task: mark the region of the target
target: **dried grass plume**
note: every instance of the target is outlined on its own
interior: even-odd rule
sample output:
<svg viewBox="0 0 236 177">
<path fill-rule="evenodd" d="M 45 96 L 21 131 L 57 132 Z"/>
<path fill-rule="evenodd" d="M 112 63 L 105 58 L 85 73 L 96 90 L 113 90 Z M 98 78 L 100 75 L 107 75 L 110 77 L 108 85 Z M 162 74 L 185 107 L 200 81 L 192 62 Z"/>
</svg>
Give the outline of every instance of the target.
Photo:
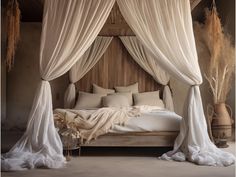
<svg viewBox="0 0 236 177">
<path fill-rule="evenodd" d="M 20 37 L 20 12 L 19 5 L 17 1 L 18 0 L 8 0 L 8 2 L 6 10 L 6 23 L 7 39 L 7 43 L 6 62 L 8 71 L 10 71 L 12 68 L 14 63 L 14 59 L 15 53 Z"/>
<path fill-rule="evenodd" d="M 205 74 L 205 78 L 206 78 L 210 86 L 213 97 L 213 101 L 215 104 L 220 103 L 224 103 L 231 88 L 233 78 L 235 70 L 235 48 L 231 40 L 231 37 L 225 33 L 222 27 L 221 22 L 219 17 L 215 6 L 213 6 L 212 10 L 206 10 L 206 19 L 204 25 L 196 22 L 194 28 L 195 26 L 195 33 L 196 37 L 200 43 L 201 50 L 205 50 L 207 62 L 207 69 Z"/>
</svg>

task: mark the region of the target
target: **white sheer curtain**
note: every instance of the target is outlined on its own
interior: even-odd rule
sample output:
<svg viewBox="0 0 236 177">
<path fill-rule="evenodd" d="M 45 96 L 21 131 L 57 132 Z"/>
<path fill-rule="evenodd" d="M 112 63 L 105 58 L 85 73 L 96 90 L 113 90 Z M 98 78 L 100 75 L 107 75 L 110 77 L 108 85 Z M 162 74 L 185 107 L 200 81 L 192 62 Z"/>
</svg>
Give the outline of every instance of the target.
<svg viewBox="0 0 236 177">
<path fill-rule="evenodd" d="M 174 111 L 173 101 L 170 89 L 168 85 L 167 85 L 170 79 L 169 75 L 164 69 L 159 66 L 157 62 L 147 49 L 141 44 L 135 36 L 122 36 L 120 38 L 122 42 L 135 61 L 146 71 L 159 83 L 163 85 L 165 85 L 163 93 L 163 100 L 165 104 L 165 107 L 171 111 Z"/>
<path fill-rule="evenodd" d="M 81 79 L 99 60 L 106 50 L 110 43 L 113 37 L 106 37 L 98 36 L 94 42 L 88 49 L 84 54 L 73 66 L 70 70 L 69 73 L 69 77 L 70 83 L 65 93 L 64 100 L 64 108 L 73 108 L 75 105 L 76 92 L 75 83 Z"/>
<path fill-rule="evenodd" d="M 199 86 L 202 82 L 202 78 L 199 67 L 192 26 L 191 10 L 189 0 L 117 0 L 121 12 L 127 22 L 143 45 L 153 54 L 160 65 L 167 71 L 175 77 L 182 81 L 191 85 L 187 102 L 186 115 L 181 124 L 180 133 L 175 142 L 174 149 L 161 157 L 164 159 L 172 159 L 181 161 L 188 160 L 201 165 L 213 165 L 226 166 L 234 163 L 235 159 L 234 155 L 223 151 L 217 148 L 210 140 L 207 131 L 206 121 L 203 110 Z"/>
<path fill-rule="evenodd" d="M 29 120 L 26 132 L 23 136 L 9 152 L 2 157 L 2 170 L 22 170 L 26 168 L 46 167 L 51 168 L 60 168 L 65 162 L 62 150 L 62 144 L 59 136 L 54 126 L 53 118 L 51 92 L 49 81 L 54 79 L 66 73 L 85 52 L 95 39 L 105 22 L 114 4 L 115 0 L 81 0 L 77 1 L 73 0 L 46 0 L 44 6 L 43 28 L 42 30 L 40 54 L 40 72 L 42 79 L 38 87 L 29 117 Z"/>
</svg>

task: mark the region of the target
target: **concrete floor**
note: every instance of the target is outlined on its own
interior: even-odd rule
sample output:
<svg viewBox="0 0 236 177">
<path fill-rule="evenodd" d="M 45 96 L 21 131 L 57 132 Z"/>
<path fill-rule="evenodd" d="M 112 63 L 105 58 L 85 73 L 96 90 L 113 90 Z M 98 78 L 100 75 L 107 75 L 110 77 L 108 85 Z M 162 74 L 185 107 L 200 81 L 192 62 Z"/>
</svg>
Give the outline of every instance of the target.
<svg viewBox="0 0 236 177">
<path fill-rule="evenodd" d="M 124 153 L 125 149 L 120 149 L 121 154 L 117 153 L 118 149 L 115 151 L 111 149 L 99 150 L 95 148 L 91 150 L 97 151 L 97 153 L 90 153 L 91 149 L 84 152 L 81 157 L 73 157 L 71 161 L 69 161 L 65 167 L 61 169 L 36 169 L 18 172 L 1 172 L 2 177 L 235 177 L 235 166 L 225 167 L 216 167 L 200 166 L 187 162 L 171 162 L 159 160 L 156 157 L 156 149 L 144 149 L 134 149 L 132 156 L 127 156 L 128 152 Z M 224 150 L 231 152 L 235 154 L 235 143 L 230 141 L 230 147 Z M 7 148 L 7 143 L 10 143 L 9 138 L 5 139 L 2 135 L 2 147 Z M 142 150 L 142 153 L 138 152 Z M 111 154 L 114 153 L 114 156 Z"/>
<path fill-rule="evenodd" d="M 180 162 L 170 162 L 158 160 L 156 158 L 146 157 L 82 157 L 78 158 L 73 158 L 67 165 L 64 169 L 37 169 L 19 172 L 14 172 L 2 173 L 2 177 L 234 177 L 234 166 L 226 167 L 214 167 L 198 166 L 190 163 Z"/>
</svg>

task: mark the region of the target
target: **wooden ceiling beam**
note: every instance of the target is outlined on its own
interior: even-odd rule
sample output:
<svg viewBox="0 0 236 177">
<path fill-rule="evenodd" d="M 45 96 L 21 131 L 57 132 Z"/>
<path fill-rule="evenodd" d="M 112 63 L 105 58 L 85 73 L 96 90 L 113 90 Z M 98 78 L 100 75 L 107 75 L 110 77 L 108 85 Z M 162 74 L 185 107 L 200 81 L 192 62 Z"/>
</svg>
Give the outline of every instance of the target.
<svg viewBox="0 0 236 177">
<path fill-rule="evenodd" d="M 202 0 L 190 0 L 191 10 L 193 10 L 201 1 Z"/>
</svg>

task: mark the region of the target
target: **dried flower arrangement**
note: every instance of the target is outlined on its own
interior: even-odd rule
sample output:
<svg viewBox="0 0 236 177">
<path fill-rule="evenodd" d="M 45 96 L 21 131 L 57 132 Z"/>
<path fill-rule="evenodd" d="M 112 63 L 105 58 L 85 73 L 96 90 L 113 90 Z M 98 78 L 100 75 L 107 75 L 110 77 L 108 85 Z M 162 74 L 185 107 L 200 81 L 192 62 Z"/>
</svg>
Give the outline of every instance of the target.
<svg viewBox="0 0 236 177">
<path fill-rule="evenodd" d="M 231 88 L 233 78 L 235 70 L 235 48 L 231 41 L 231 37 L 224 33 L 215 5 L 212 9 L 210 12 L 207 8 L 206 13 L 206 19 L 204 24 L 195 23 L 195 34 L 201 35 L 201 41 L 205 46 L 208 50 L 210 56 L 208 62 L 209 66 L 207 72 L 205 73 L 205 77 L 209 83 L 213 96 L 213 100 L 214 104 L 220 103 L 224 103 Z"/>
<path fill-rule="evenodd" d="M 66 159 L 68 161 L 70 161 L 70 150 L 79 148 L 78 146 L 80 135 L 79 131 L 77 130 L 76 125 L 73 120 L 72 120 L 66 115 L 54 114 L 54 122 L 55 126 L 58 131 L 58 132 L 61 137 L 62 142 L 64 150 L 65 148 L 67 152 Z M 80 153 L 80 148 L 79 151 Z"/>
<path fill-rule="evenodd" d="M 213 6 L 211 10 L 207 9 L 205 23 L 203 24 L 196 22 L 194 27 L 196 40 L 198 48 L 202 50 L 201 54 L 207 62 L 207 68 L 204 68 L 205 72 L 204 76 L 209 84 L 213 98 L 213 105 L 209 104 L 207 106 L 207 119 L 209 135 L 212 141 L 219 147 L 227 147 L 227 138 L 231 137 L 232 122 L 231 117 L 228 113 L 226 107 L 229 107 L 229 111 L 231 108 L 227 105 L 225 103 L 228 94 L 231 88 L 232 82 L 233 77 L 234 79 L 235 67 L 235 48 L 233 44 L 229 35 L 224 32 L 221 22 L 216 9 L 215 1 L 213 0 Z"/>
<path fill-rule="evenodd" d="M 14 59 L 15 53 L 20 37 L 20 12 L 19 5 L 17 1 L 18 0 L 9 0 L 7 5 L 6 12 L 6 22 L 7 40 L 7 47 L 6 58 L 6 62 L 8 70 L 9 72 L 12 68 L 14 63 Z"/>
</svg>

